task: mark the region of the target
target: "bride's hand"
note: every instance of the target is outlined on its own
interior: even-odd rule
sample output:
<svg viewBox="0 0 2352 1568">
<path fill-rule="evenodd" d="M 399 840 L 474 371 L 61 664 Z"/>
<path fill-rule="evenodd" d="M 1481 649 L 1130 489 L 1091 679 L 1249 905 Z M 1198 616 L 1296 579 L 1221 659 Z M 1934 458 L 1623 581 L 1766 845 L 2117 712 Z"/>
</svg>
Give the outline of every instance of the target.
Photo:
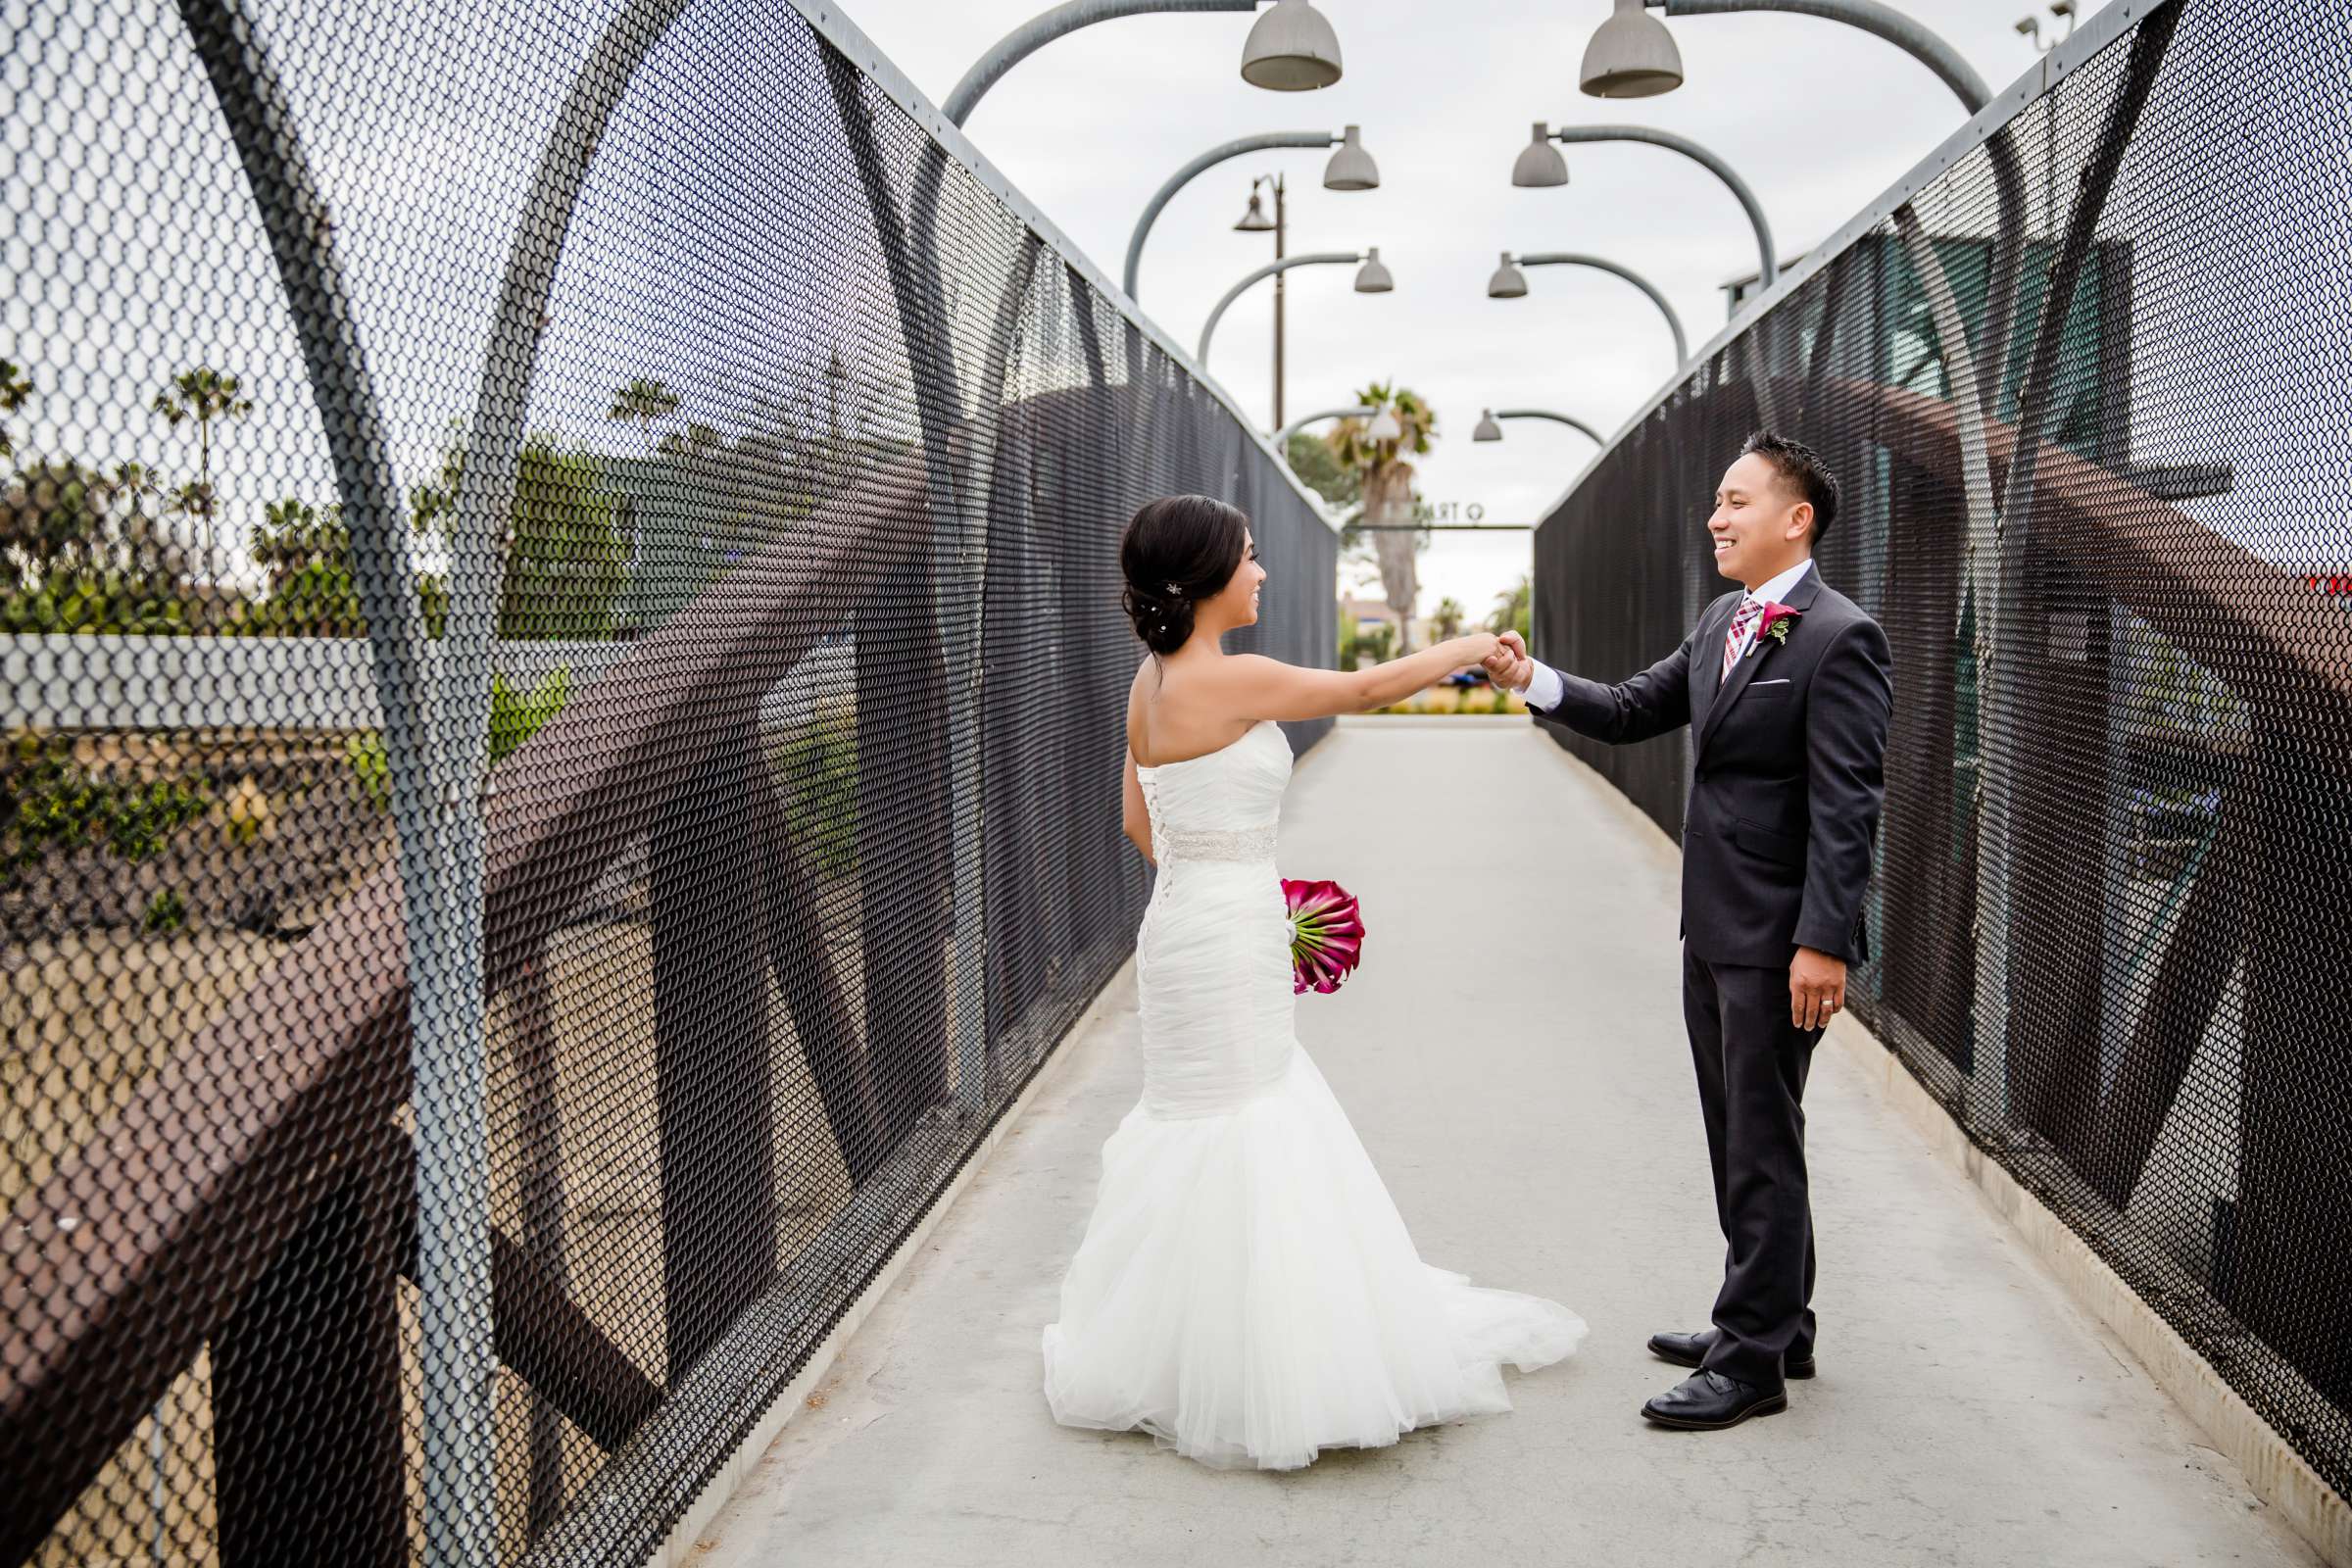
<svg viewBox="0 0 2352 1568">
<path fill-rule="evenodd" d="M 1484 664 L 1501 646 L 1499 639 L 1492 633 L 1479 632 L 1464 635 L 1455 640 L 1462 653 L 1458 667 L 1464 668 Z"/>
</svg>

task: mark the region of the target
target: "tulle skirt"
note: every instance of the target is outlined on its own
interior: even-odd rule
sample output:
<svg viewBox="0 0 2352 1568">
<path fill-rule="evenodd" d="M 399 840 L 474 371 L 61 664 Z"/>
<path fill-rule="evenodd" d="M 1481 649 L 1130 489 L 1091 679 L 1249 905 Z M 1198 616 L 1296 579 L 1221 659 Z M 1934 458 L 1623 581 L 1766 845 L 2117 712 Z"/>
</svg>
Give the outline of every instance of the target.
<svg viewBox="0 0 2352 1568">
<path fill-rule="evenodd" d="M 1043 1330 L 1044 1390 L 1054 1419 L 1068 1426 L 1150 1433 L 1163 1446 L 1214 1467 L 1287 1469 L 1307 1465 L 1326 1447 L 1388 1446 L 1413 1428 L 1511 1407 L 1499 1368 L 1535 1369 L 1569 1356 L 1587 1330 L 1579 1316 L 1546 1298 L 1472 1286 L 1465 1276 L 1425 1264 L 1347 1117 L 1304 1050 L 1294 1048 L 1287 1068 L 1269 1088 L 1222 1114 L 1159 1118 L 1139 1102 L 1104 1145 L 1100 1189 L 1088 1230 L 1060 1287 L 1060 1319 Z"/>
</svg>

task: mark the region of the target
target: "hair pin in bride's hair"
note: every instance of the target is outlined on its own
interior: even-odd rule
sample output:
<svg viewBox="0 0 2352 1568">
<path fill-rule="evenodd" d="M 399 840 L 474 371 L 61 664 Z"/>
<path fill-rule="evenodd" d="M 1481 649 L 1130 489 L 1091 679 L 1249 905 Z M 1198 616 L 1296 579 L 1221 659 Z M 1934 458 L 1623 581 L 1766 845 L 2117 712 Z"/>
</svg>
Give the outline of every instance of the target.
<svg viewBox="0 0 2352 1568">
<path fill-rule="evenodd" d="M 1178 584 L 1172 582 L 1165 584 L 1166 592 L 1180 601 L 1183 597 L 1183 592 Z"/>
</svg>

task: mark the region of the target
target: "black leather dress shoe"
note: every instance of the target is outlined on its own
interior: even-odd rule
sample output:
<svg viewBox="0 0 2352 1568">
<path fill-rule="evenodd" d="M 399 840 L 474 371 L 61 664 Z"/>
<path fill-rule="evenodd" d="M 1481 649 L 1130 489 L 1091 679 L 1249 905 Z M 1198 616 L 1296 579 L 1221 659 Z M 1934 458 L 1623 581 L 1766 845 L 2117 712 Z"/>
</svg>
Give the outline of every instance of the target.
<svg viewBox="0 0 2352 1568">
<path fill-rule="evenodd" d="M 1675 1364 L 1695 1368 L 1701 1366 L 1715 1339 L 1715 1331 L 1711 1329 L 1694 1333 L 1661 1332 L 1650 1337 L 1647 1348 L 1659 1357 Z M 1791 1356 L 1785 1360 L 1784 1373 L 1789 1380 L 1807 1380 L 1816 1377 L 1816 1363 L 1810 1355 L 1800 1359 Z"/>
<path fill-rule="evenodd" d="M 1786 1389 L 1763 1390 L 1711 1370 L 1701 1370 L 1672 1389 L 1644 1402 L 1641 1414 L 1659 1425 L 1688 1430 L 1718 1430 L 1734 1426 L 1751 1416 L 1775 1413 L 1788 1408 Z"/>
</svg>

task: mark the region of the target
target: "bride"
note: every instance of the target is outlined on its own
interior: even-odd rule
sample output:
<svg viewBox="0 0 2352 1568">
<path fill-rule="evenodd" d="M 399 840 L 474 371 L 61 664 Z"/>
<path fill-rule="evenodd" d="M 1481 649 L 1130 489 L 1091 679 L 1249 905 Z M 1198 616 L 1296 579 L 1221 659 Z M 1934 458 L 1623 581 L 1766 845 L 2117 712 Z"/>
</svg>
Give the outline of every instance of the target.
<svg viewBox="0 0 2352 1568">
<path fill-rule="evenodd" d="M 1586 1331 L 1581 1318 L 1549 1299 L 1473 1287 L 1464 1276 L 1424 1264 L 1349 1122 L 1295 1036 L 1287 908 L 1275 863 L 1277 818 L 1292 763 L 1279 724 L 1388 705 L 1485 658 L 1497 643 L 1487 633 L 1460 637 L 1375 668 L 1342 673 L 1222 652 L 1223 633 L 1255 622 L 1262 580 L 1245 514 L 1211 497 L 1175 495 L 1144 506 L 1120 543 L 1126 607 L 1150 652 L 1129 694 L 1125 830 L 1159 872 L 1136 941 L 1144 1094 L 1106 1143 L 1091 1222 L 1060 1286 L 1060 1319 L 1043 1329 L 1046 1399 L 1063 1425 L 1152 1434 L 1161 1446 L 1215 1467 L 1303 1467 L 1325 1447 L 1390 1446 L 1404 1430 L 1509 1407 L 1499 1365 L 1528 1370 L 1567 1357 Z"/>
</svg>

